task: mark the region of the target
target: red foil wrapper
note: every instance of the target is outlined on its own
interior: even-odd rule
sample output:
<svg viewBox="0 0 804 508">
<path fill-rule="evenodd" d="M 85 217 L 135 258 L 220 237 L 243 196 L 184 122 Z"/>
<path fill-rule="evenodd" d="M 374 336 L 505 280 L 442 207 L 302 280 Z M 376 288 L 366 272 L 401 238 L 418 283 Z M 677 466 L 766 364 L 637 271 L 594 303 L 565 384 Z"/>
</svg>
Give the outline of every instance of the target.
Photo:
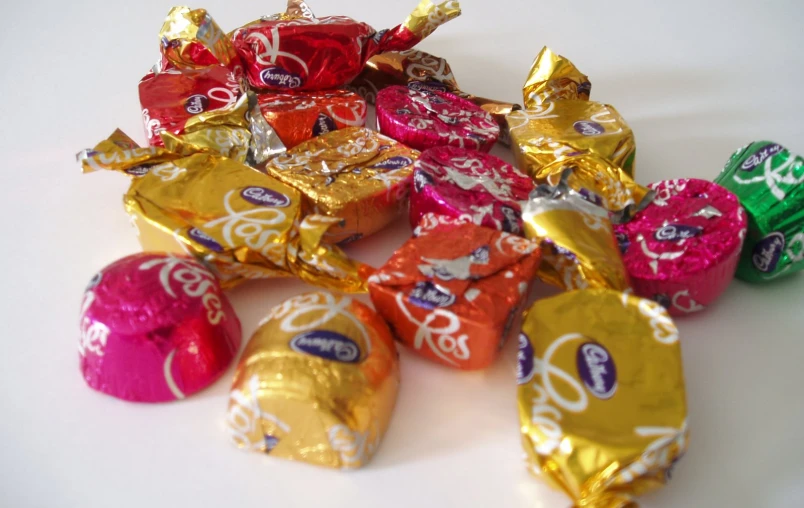
<svg viewBox="0 0 804 508">
<path fill-rule="evenodd" d="M 483 369 L 494 361 L 504 341 L 514 329 L 540 258 L 540 251 L 535 243 L 516 236 L 471 224 L 447 225 L 436 223 L 433 229 L 420 229 L 418 237 L 410 240 L 392 255 L 388 263 L 369 278 L 369 291 L 375 307 L 391 326 L 399 340 L 420 355 L 447 366 L 466 370 Z"/>
<path fill-rule="evenodd" d="M 497 157 L 473 150 L 449 147 L 437 147 L 422 152 L 414 167 L 414 183 L 410 201 L 410 224 L 415 228 L 425 214 L 445 215 L 457 219 L 464 218 L 475 224 L 515 234 L 523 233 L 520 202 L 526 200 L 534 187 L 532 179 Z"/>
<path fill-rule="evenodd" d="M 241 339 L 240 322 L 212 273 L 192 259 L 159 254 L 142 253 L 126 257 L 108 266 L 94 276 L 84 294 L 81 315 L 81 335 L 78 348 L 82 375 L 91 388 L 124 400 L 147 402 L 159 402 L 181 399 L 210 385 L 226 370 L 237 352 Z"/>
<path fill-rule="evenodd" d="M 649 187 L 657 193 L 652 203 L 634 217 L 631 222 L 616 226 L 615 230 L 626 267 L 636 294 L 660 302 L 673 315 L 682 315 L 702 310 L 716 300 L 729 284 L 735 273 L 747 227 L 747 218 L 736 196 L 719 185 L 699 179 L 682 179 L 657 182 Z"/>
<path fill-rule="evenodd" d="M 156 73 L 152 70 L 139 83 L 139 93 L 144 127 L 149 144 L 153 146 L 164 146 L 160 133 L 165 131 L 177 135 L 183 135 L 186 123 L 189 119 L 198 114 L 234 106 L 244 91 L 241 87 L 241 76 L 229 67 L 215 65 L 201 69 L 179 70 L 172 68 Z"/>
<path fill-rule="evenodd" d="M 376 117 L 379 131 L 413 148 L 420 150 L 441 146 L 450 146 L 473 149 L 488 152 L 496 141 L 500 134 L 500 129 L 491 115 L 470 101 L 447 92 L 423 89 L 415 90 L 402 86 L 391 86 L 379 92 L 376 99 Z"/>
<path fill-rule="evenodd" d="M 318 92 L 271 93 L 258 94 L 258 102 L 260 111 L 268 123 L 274 130 L 286 148 L 290 149 L 307 140 L 332 131 L 348 127 L 361 127 L 365 125 L 367 108 L 365 100 L 355 93 L 343 89 Z"/>
<path fill-rule="evenodd" d="M 461 14 L 458 2 L 453 0 L 434 5 L 428 0 L 423 0 L 403 24 L 389 30 L 377 31 L 367 24 L 342 16 L 316 18 L 304 2 L 289 0 L 287 13 L 269 17 L 249 24 L 232 32 L 232 42 L 245 65 L 249 83 L 255 88 L 267 90 L 320 90 L 340 87 L 348 83 L 360 73 L 367 60 L 377 53 L 410 49 L 442 24 Z"/>
</svg>

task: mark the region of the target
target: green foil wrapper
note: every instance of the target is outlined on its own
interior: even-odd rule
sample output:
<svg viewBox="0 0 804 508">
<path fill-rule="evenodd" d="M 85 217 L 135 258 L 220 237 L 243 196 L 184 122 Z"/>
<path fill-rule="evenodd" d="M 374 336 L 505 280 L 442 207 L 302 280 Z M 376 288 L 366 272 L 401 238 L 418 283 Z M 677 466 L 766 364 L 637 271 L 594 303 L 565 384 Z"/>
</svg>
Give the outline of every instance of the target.
<svg viewBox="0 0 804 508">
<path fill-rule="evenodd" d="M 768 141 L 759 141 L 750 144 L 734 153 L 715 182 L 733 192 L 738 196 L 748 215 L 748 231 L 736 277 L 751 282 L 763 282 L 804 269 L 804 159 L 778 144 Z"/>
</svg>

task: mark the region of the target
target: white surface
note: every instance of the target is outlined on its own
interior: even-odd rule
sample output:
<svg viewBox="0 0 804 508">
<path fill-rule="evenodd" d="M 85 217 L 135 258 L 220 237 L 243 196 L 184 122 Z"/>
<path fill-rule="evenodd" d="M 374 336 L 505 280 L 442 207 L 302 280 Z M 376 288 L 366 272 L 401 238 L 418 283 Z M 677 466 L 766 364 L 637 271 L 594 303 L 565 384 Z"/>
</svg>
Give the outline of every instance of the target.
<svg viewBox="0 0 804 508">
<path fill-rule="evenodd" d="M 123 175 L 106 173 L 81 176 L 72 160 L 76 150 L 93 145 L 119 126 L 143 142 L 136 84 L 157 56 L 157 33 L 170 2 L 97 0 L 82 2 L 3 2 L 0 46 L 4 67 L 0 77 L 3 173 L 0 201 L 3 219 L 0 298 L 4 336 L 0 367 L 1 397 L 0 505 L 7 507 L 321 507 L 334 508 L 442 506 L 529 508 L 568 506 L 568 500 L 527 475 L 522 463 L 514 395 L 515 343 L 508 343 L 503 358 L 487 372 L 462 375 L 402 353 L 403 385 L 392 425 L 374 461 L 363 471 L 347 474 L 240 452 L 229 444 L 222 428 L 231 371 L 211 388 L 182 402 L 159 405 L 128 404 L 86 389 L 77 369 L 78 310 L 83 287 L 99 267 L 139 249 L 120 202 L 128 183 Z M 670 177 L 714 177 L 732 150 L 751 140 L 770 139 L 804 152 L 803 2 L 693 1 L 660 2 L 463 0 L 464 15 L 438 30 L 419 47 L 448 59 L 465 91 L 515 101 L 533 57 L 545 43 L 570 58 L 592 78 L 594 99 L 615 105 L 636 131 L 638 180 L 644 183 Z M 804 507 L 804 441 L 801 437 L 804 343 L 801 308 L 804 277 L 798 276 L 759 288 L 736 281 L 713 309 L 680 321 L 690 410 L 691 444 L 669 487 L 643 498 L 645 507 Z M 230 294 L 244 326 L 245 340 L 271 305 L 310 288 L 290 279 L 247 284 Z M 383 29 L 402 21 L 418 0 L 310 0 L 317 15 L 346 14 Z M 225 30 L 284 7 L 282 0 L 268 2 L 211 0 L 203 4 Z M 361 259 L 379 265 L 409 235 L 409 229 L 403 222 L 349 250 Z"/>
</svg>

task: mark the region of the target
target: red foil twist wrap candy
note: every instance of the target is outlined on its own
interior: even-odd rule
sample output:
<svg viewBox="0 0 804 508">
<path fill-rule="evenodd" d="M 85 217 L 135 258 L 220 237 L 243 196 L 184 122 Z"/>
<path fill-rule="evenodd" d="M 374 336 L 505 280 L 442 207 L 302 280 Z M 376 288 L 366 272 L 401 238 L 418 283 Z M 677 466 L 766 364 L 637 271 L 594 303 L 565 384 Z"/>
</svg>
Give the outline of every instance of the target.
<svg viewBox="0 0 804 508">
<path fill-rule="evenodd" d="M 500 134 L 500 129 L 491 115 L 470 101 L 447 92 L 432 90 L 415 90 L 402 86 L 391 86 L 379 92 L 376 99 L 376 116 L 379 131 L 413 148 L 421 150 L 438 146 L 450 146 L 475 149 L 488 152 L 496 141 Z"/>
<path fill-rule="evenodd" d="M 516 236 L 471 224 L 445 225 L 434 222 L 432 231 L 420 228 L 418 237 L 410 240 L 392 255 L 388 263 L 369 278 L 369 290 L 375 308 L 389 323 L 400 341 L 422 356 L 447 366 L 468 370 L 481 369 L 491 364 L 519 316 L 539 261 L 540 251 L 535 243 Z"/>
<path fill-rule="evenodd" d="M 276 133 L 286 148 L 290 149 L 303 142 L 317 136 L 348 127 L 361 127 L 365 125 L 367 108 L 365 100 L 355 93 L 344 90 L 330 90 L 321 92 L 267 93 L 258 95 L 258 102 L 261 113 Z"/>
<path fill-rule="evenodd" d="M 287 12 L 248 24 L 234 31 L 231 40 L 246 66 L 246 73 L 250 84 L 256 88 L 268 90 L 320 90 L 340 87 L 348 83 L 358 75 L 368 59 L 377 53 L 410 49 L 442 24 L 459 15 L 460 7 L 457 1 L 451 0 L 434 6 L 429 0 L 423 0 L 402 24 L 390 30 L 376 31 L 368 25 L 343 16 L 316 18 L 303 1 L 289 0 Z"/>
<path fill-rule="evenodd" d="M 449 147 L 437 147 L 422 152 L 414 167 L 414 183 L 410 201 L 410 224 L 415 228 L 425 214 L 447 215 L 456 219 L 466 217 L 471 223 L 516 234 L 523 233 L 520 202 L 527 199 L 534 186 L 532 179 L 497 157 L 473 150 Z"/>
<path fill-rule="evenodd" d="M 82 375 L 91 388 L 125 400 L 145 402 L 159 402 L 181 399 L 210 385 L 226 370 L 238 350 L 241 339 L 240 322 L 212 273 L 191 259 L 160 254 L 142 253 L 126 257 L 108 266 L 94 276 L 84 294 L 81 315 L 81 335 L 78 348 Z"/>
<path fill-rule="evenodd" d="M 631 222 L 616 226 L 615 230 L 626 267 L 636 294 L 656 301 L 665 306 L 672 315 L 681 315 L 702 310 L 713 302 L 727 287 L 735 273 L 747 227 L 747 218 L 736 196 L 719 185 L 699 179 L 681 179 L 657 182 L 649 187 L 657 193 L 652 203 L 634 217 Z"/>
</svg>

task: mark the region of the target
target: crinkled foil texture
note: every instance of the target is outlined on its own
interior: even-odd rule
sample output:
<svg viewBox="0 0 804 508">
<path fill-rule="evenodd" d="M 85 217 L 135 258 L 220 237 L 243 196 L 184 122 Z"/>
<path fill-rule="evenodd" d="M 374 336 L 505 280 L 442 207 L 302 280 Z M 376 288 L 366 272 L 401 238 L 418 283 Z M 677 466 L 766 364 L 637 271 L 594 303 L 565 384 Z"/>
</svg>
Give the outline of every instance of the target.
<svg viewBox="0 0 804 508">
<path fill-rule="evenodd" d="M 748 215 L 748 234 L 737 271 L 738 278 L 753 282 L 763 282 L 804 269 L 804 158 L 775 143 L 768 141 L 759 141 L 750 144 L 734 153 L 715 182 L 725 187 L 738 196 Z"/>
<path fill-rule="evenodd" d="M 488 152 L 496 141 L 500 134 L 500 129 L 491 115 L 468 100 L 447 92 L 423 89 L 415 90 L 402 86 L 391 86 L 377 93 L 376 107 L 377 123 L 379 131 L 411 147 L 421 150 L 438 146 L 450 146 L 474 149 Z"/>
<path fill-rule="evenodd" d="M 356 94 L 342 89 L 313 92 L 277 93 L 264 93 L 257 95 L 260 111 L 268 123 L 273 128 L 286 148 L 290 149 L 309 139 L 340 129 L 351 127 L 361 127 L 365 125 L 367 108 L 365 100 Z"/>
<path fill-rule="evenodd" d="M 721 295 L 734 276 L 746 231 L 747 221 L 745 213 L 736 196 L 719 185 L 699 179 L 681 179 L 657 182 L 649 187 L 656 192 L 652 202 L 629 222 L 615 227 L 620 248 L 636 294 L 660 302 L 675 316 L 702 310 Z"/>
<path fill-rule="evenodd" d="M 309 211 L 329 217 L 335 222 L 324 237 L 327 242 L 334 243 L 354 240 L 377 232 L 399 216 L 407 204 L 414 163 L 420 153 L 385 136 L 365 128 L 349 127 L 314 138 L 269 161 L 264 170 L 270 175 L 301 192 Z"/>
<path fill-rule="evenodd" d="M 451 224 L 447 221 L 428 223 L 418 230 L 419 237 L 410 240 L 394 253 L 389 261 L 369 279 L 370 294 L 375 307 L 391 326 L 398 340 L 423 357 L 450 367 L 468 370 L 485 368 L 493 362 L 506 338 L 515 327 L 539 261 L 539 250 L 537 245 L 520 237 L 471 224 Z"/>
<path fill-rule="evenodd" d="M 316 291 L 292 298 L 271 310 L 249 341 L 238 365 L 231 390 L 227 418 L 227 430 L 233 442 L 239 447 L 281 458 L 336 468 L 358 468 L 366 464 L 376 451 L 389 425 L 399 386 L 398 357 L 390 331 L 384 321 L 367 306 L 350 298 Z"/>
<path fill-rule="evenodd" d="M 602 508 L 635 506 L 633 497 L 663 486 L 668 481 L 673 465 L 686 451 L 688 440 L 685 388 L 678 331 L 667 313 L 658 303 L 608 289 L 572 291 L 538 301 L 527 312 L 519 339 L 518 366 L 518 402 L 522 441 L 530 471 L 553 486 L 567 493 L 576 506 Z"/>
<path fill-rule="evenodd" d="M 80 319 L 79 359 L 81 372 L 88 385 L 94 389 L 121 399 L 143 402 L 160 402 L 181 399 L 210 385 L 226 370 L 237 352 L 241 339 L 240 322 L 213 274 L 191 258 L 141 252 L 119 260 L 100 271 L 93 277 L 84 293 Z"/>
<path fill-rule="evenodd" d="M 413 185 L 410 201 L 410 223 L 414 229 L 425 214 L 430 213 L 458 218 L 467 217 L 472 223 L 516 234 L 523 234 L 520 202 L 527 200 L 534 187 L 531 179 L 497 157 L 473 150 L 450 147 L 438 147 L 424 151 L 415 163 Z"/>
</svg>

